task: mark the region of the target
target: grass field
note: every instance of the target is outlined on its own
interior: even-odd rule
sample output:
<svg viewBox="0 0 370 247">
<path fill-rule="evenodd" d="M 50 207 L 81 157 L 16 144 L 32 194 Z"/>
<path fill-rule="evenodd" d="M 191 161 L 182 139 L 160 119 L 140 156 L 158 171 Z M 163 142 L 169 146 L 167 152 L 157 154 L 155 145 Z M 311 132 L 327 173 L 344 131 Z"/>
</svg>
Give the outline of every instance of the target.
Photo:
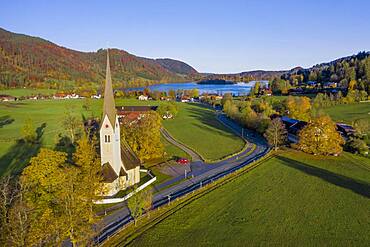
<svg viewBox="0 0 370 247">
<path fill-rule="evenodd" d="M 328 113 L 333 119 L 334 120 L 338 122 L 343 122 L 348 124 L 352 124 L 353 121 L 357 119 L 366 119 L 370 122 L 370 104 L 369 102 L 365 102 L 363 103 L 352 104 L 344 105 L 338 105 L 325 109 L 326 113 Z"/>
<path fill-rule="evenodd" d="M 179 114 L 177 116 L 173 121 L 164 121 L 163 123 L 165 127 L 175 138 L 194 149 L 207 159 L 219 159 L 242 149 L 245 143 L 240 138 L 235 136 L 228 128 L 223 125 L 215 118 L 214 111 L 204 106 L 196 104 L 180 104 Z"/>
<path fill-rule="evenodd" d="M 0 90 L 0 94 L 5 94 L 10 95 L 16 97 L 25 96 L 29 96 L 38 94 L 49 95 L 53 94 L 58 90 L 50 89 L 38 89 L 22 88 L 18 88 L 16 89 L 12 89 Z"/>
<path fill-rule="evenodd" d="M 359 157 L 346 153 L 339 157 L 332 157 L 326 158 L 309 155 L 294 151 L 290 151 L 266 161 L 258 167 L 250 172 L 190 203 L 159 223 L 131 242 L 131 246 L 278 246 L 367 246 L 370 241 L 370 213 L 370 165 L 368 159 Z"/>
<path fill-rule="evenodd" d="M 26 119 L 31 118 L 34 124 L 34 129 L 38 128 L 39 133 L 42 146 L 53 148 L 58 139 L 58 135 L 65 132 L 63 124 L 64 114 L 67 108 L 73 108 L 77 116 L 90 114 L 84 111 L 82 107 L 84 100 L 45 100 L 35 101 L 29 100 L 7 103 L 0 103 L 0 174 L 5 174 L 13 170 L 20 170 L 24 167 L 18 165 L 28 159 L 30 155 L 36 153 L 40 146 L 36 145 L 29 147 L 19 143 L 17 141 L 21 136 L 21 129 Z M 218 158 L 230 153 L 236 152 L 242 148 L 243 144 L 242 140 L 234 135 L 215 120 L 212 111 L 201 106 L 179 103 L 179 117 L 172 120 L 168 120 L 163 123 L 174 136 L 186 144 L 200 152 L 200 154 L 208 158 Z M 139 101 L 135 99 L 117 99 L 116 105 L 157 105 L 162 102 L 157 101 Z M 165 142 L 166 151 L 169 155 L 176 156 L 186 156 L 182 151 Z M 92 107 L 95 116 L 100 116 L 102 109 L 102 100 L 94 100 Z M 186 139 L 180 133 L 185 132 Z M 208 151 L 207 147 L 214 150 Z"/>
</svg>

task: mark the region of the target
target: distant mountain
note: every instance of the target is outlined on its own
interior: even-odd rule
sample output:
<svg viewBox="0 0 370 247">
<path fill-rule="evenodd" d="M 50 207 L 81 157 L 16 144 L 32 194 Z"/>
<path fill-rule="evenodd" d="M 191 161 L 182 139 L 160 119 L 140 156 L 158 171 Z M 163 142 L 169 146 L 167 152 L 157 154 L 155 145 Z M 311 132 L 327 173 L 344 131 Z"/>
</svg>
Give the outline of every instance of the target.
<svg viewBox="0 0 370 247">
<path fill-rule="evenodd" d="M 187 64 L 181 61 L 171 59 L 167 58 L 163 58 L 165 59 L 155 59 L 155 61 L 161 65 L 161 66 L 174 73 L 182 75 L 197 75 L 198 73 L 194 68 Z"/>
<path fill-rule="evenodd" d="M 0 86 L 36 86 L 42 84 L 53 87 L 69 84 L 73 87 L 86 85 L 86 83 L 94 83 L 100 85 L 104 79 L 106 62 L 106 51 L 101 49 L 96 52 L 80 52 L 57 45 L 49 41 L 36 37 L 13 33 L 0 28 Z M 134 86 L 139 86 L 164 82 L 178 82 L 190 80 L 199 73 L 194 68 L 180 61 L 169 59 L 151 59 L 139 57 L 131 54 L 123 50 L 115 49 L 110 49 L 111 68 L 113 80 L 116 84 Z"/>
</svg>

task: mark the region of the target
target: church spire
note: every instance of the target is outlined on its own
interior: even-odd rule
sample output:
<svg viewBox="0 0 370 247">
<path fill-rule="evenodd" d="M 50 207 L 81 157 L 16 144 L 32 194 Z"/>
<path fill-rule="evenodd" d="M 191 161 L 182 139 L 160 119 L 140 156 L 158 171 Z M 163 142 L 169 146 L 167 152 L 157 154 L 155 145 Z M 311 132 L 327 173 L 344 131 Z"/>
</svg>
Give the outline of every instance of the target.
<svg viewBox="0 0 370 247">
<path fill-rule="evenodd" d="M 106 77 L 104 93 L 103 113 L 103 118 L 104 118 L 106 114 L 113 128 L 115 128 L 116 112 L 115 103 L 114 99 L 112 83 L 111 76 L 109 58 L 109 52 L 107 48 L 107 58 Z"/>
</svg>

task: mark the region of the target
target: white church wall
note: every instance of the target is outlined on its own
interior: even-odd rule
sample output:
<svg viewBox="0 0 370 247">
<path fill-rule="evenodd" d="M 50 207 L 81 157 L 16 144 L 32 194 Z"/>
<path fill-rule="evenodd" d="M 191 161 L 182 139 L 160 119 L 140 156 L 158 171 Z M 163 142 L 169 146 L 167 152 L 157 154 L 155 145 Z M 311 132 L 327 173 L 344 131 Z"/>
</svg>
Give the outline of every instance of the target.
<svg viewBox="0 0 370 247">
<path fill-rule="evenodd" d="M 126 200 L 132 196 L 133 194 L 138 192 L 142 190 L 151 184 L 155 182 L 157 178 L 155 177 L 154 177 L 148 181 L 137 188 L 135 191 L 131 192 L 125 196 L 121 198 L 113 198 L 98 200 L 93 203 L 96 204 L 102 204 L 117 203 L 122 202 Z"/>
<path fill-rule="evenodd" d="M 120 131 L 118 122 L 118 118 L 116 121 L 117 126 L 114 130 L 107 116 L 105 116 L 102 124 L 100 130 L 100 137 L 101 159 L 101 163 L 102 165 L 109 162 L 112 167 L 117 174 L 119 174 L 121 168 L 121 164 L 120 141 Z M 106 137 L 108 139 L 108 143 L 107 141 Z"/>
</svg>

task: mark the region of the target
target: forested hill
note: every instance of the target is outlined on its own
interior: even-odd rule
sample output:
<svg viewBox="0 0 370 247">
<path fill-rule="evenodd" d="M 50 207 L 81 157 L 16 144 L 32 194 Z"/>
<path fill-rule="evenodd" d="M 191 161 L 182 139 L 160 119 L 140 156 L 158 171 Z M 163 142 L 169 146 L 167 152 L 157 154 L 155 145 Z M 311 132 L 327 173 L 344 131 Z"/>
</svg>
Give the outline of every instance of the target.
<svg viewBox="0 0 370 247">
<path fill-rule="evenodd" d="M 198 73 L 194 68 L 187 64 L 181 61 L 165 58 L 163 59 L 155 59 L 155 61 L 165 68 L 173 72 L 178 74 L 193 75 L 197 75 Z"/>
<path fill-rule="evenodd" d="M 364 89 L 370 82 L 370 52 L 361 52 L 357 54 L 337 59 L 330 62 L 318 64 L 312 67 L 307 69 L 299 68 L 295 69 L 283 74 L 282 78 L 290 81 L 294 83 L 296 82 L 303 81 L 331 82 L 336 82 L 339 86 L 344 87 L 348 87 L 349 83 L 352 81 L 357 84 L 357 87 Z"/>
<path fill-rule="evenodd" d="M 0 86 L 4 87 L 27 86 L 34 86 L 61 87 L 61 85 L 80 86 L 90 83 L 100 85 L 104 79 L 106 63 L 106 51 L 101 49 L 96 52 L 81 52 L 62 47 L 43 39 L 20 34 L 13 33 L 0 28 Z M 199 74 L 194 68 L 182 62 L 170 59 L 152 59 L 142 58 L 131 54 L 123 50 L 115 49 L 110 49 L 110 58 L 113 81 L 120 86 L 124 86 L 124 82 L 130 86 L 139 86 L 162 82 L 178 82 L 188 80 Z"/>
<path fill-rule="evenodd" d="M 214 74 L 210 73 L 202 75 L 208 79 L 221 79 L 235 81 L 266 80 L 270 80 L 274 78 L 280 78 L 288 80 L 294 84 L 301 82 L 313 81 L 322 82 L 336 82 L 338 85 L 346 88 L 351 80 L 356 80 L 359 84 L 370 83 L 370 52 L 361 52 L 355 55 L 344 57 L 328 62 L 315 65 L 309 68 L 296 67 L 292 69 L 283 71 L 269 71 L 259 70 L 230 74 Z"/>
</svg>

